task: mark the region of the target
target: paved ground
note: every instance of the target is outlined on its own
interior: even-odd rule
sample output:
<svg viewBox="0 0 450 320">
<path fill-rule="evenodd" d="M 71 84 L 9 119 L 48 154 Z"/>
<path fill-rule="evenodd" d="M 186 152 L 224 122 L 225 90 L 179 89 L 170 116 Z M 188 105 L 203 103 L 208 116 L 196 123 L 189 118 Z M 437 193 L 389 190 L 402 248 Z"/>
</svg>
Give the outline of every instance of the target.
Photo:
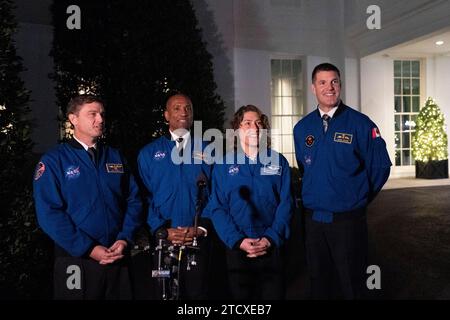
<svg viewBox="0 0 450 320">
<path fill-rule="evenodd" d="M 392 178 L 387 181 L 383 188 L 383 190 L 393 189 L 410 188 L 424 187 L 441 186 L 450 186 L 450 178 L 444 179 L 420 179 L 413 177 L 404 177 L 402 178 Z"/>
<path fill-rule="evenodd" d="M 450 186 L 436 186 L 430 187 L 383 190 L 369 208 L 368 222 L 369 226 L 369 248 L 370 254 L 369 263 L 379 265 L 381 269 L 382 290 L 371 292 L 370 298 L 375 299 L 450 299 Z M 288 249 L 290 258 L 288 266 L 288 276 L 289 284 L 287 294 L 287 299 L 304 299 L 307 288 L 307 274 L 305 266 L 302 234 L 295 232 Z M 297 230 L 301 230 L 301 225 L 298 220 L 294 222 Z"/>
<path fill-rule="evenodd" d="M 369 250 L 370 258 L 369 263 L 379 265 L 381 269 L 381 282 L 382 290 L 371 292 L 370 299 L 450 299 L 450 185 L 413 188 L 407 188 L 383 190 L 369 208 L 368 220 L 369 224 Z M 306 299 L 308 279 L 306 269 L 302 226 L 299 213 L 294 221 L 293 233 L 287 249 L 288 256 L 287 275 L 288 282 L 287 293 L 287 299 Z M 147 299 L 151 298 L 149 270 L 149 257 L 145 255 L 138 255 L 134 260 L 138 277 L 135 282 L 140 299 Z M 51 273 L 42 276 L 47 279 L 48 290 L 43 290 L 33 299 L 42 299 L 51 298 L 50 292 L 51 284 Z M 393 186 L 402 187 L 408 181 L 397 180 Z"/>
</svg>

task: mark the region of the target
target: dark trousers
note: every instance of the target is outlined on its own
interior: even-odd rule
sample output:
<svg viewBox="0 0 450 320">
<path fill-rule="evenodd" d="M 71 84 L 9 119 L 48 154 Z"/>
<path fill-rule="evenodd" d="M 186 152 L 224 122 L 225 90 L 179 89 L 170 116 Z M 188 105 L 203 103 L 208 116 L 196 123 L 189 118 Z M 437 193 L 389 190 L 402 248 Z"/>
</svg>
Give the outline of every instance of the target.
<svg viewBox="0 0 450 320">
<path fill-rule="evenodd" d="M 335 294 L 339 291 L 332 287 L 335 281 L 340 287 L 340 295 L 345 299 L 357 299 L 363 297 L 365 290 L 365 278 L 367 265 L 368 245 L 368 237 L 366 211 L 365 208 L 352 212 L 335 214 L 333 223 L 323 223 L 312 220 L 312 213 L 307 209 L 305 222 L 307 262 L 311 280 L 311 299 L 329 299 L 339 297 Z M 332 280 L 336 275 L 337 281 Z"/>
<path fill-rule="evenodd" d="M 248 258 L 243 250 L 227 250 L 227 261 L 229 288 L 232 298 L 236 300 L 280 300 L 285 298 L 283 271 L 283 264 L 281 255 L 279 249 L 275 248 L 265 255 L 257 258 Z"/>
<path fill-rule="evenodd" d="M 79 258 L 68 256 L 61 256 L 56 255 L 54 265 L 54 298 L 64 300 L 123 300 L 132 298 L 132 294 L 130 278 L 128 268 L 127 258 L 113 264 L 105 265 L 100 265 L 99 262 L 89 258 Z"/>
</svg>

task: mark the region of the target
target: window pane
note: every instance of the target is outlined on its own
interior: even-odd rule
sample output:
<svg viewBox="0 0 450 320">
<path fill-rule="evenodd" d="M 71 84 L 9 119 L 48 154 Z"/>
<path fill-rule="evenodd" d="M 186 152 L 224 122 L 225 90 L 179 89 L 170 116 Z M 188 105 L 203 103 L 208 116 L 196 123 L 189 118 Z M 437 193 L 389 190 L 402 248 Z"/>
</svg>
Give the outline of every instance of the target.
<svg viewBox="0 0 450 320">
<path fill-rule="evenodd" d="M 418 79 L 413 79 L 411 80 L 412 90 L 412 94 L 416 94 L 419 95 L 420 93 L 420 80 Z"/>
<path fill-rule="evenodd" d="M 293 70 L 293 74 L 296 75 L 300 75 L 302 70 L 301 69 L 301 61 L 299 60 L 293 60 L 292 62 Z"/>
<path fill-rule="evenodd" d="M 282 60 L 281 65 L 282 63 L 281 72 L 283 77 L 290 77 L 290 76 L 292 73 L 291 64 L 291 60 Z"/>
<path fill-rule="evenodd" d="M 279 97 L 273 97 L 272 100 L 272 114 L 275 115 L 281 115 L 282 113 L 281 102 L 281 98 Z"/>
<path fill-rule="evenodd" d="M 303 113 L 303 106 L 302 95 L 300 91 L 297 96 L 293 98 L 294 103 L 293 114 L 298 115 L 304 114 Z"/>
<path fill-rule="evenodd" d="M 272 133 L 272 145 L 273 149 L 283 153 L 289 161 L 291 165 L 295 165 L 294 161 L 293 132 L 293 127 L 303 115 L 303 97 L 304 85 L 303 81 L 301 60 L 283 59 L 276 59 L 271 61 L 271 82 L 272 110 L 271 127 L 275 130 Z"/>
<path fill-rule="evenodd" d="M 292 114 L 293 108 L 292 104 L 293 100 L 292 97 L 283 97 L 282 100 L 282 114 L 284 115 L 288 115 Z"/>
<path fill-rule="evenodd" d="M 401 97 L 397 96 L 395 98 L 395 111 L 397 112 L 401 112 Z"/>
<path fill-rule="evenodd" d="M 401 118 L 401 131 L 405 131 L 409 129 L 408 125 L 409 123 L 409 115 L 402 115 Z"/>
<path fill-rule="evenodd" d="M 395 145 L 395 148 L 398 148 L 400 145 L 400 135 L 399 133 L 395 133 L 394 141 Z"/>
<path fill-rule="evenodd" d="M 414 77 L 420 77 L 420 62 L 418 61 L 412 61 L 411 64 L 412 69 L 411 76 Z"/>
<path fill-rule="evenodd" d="M 417 123 L 417 119 L 418 115 L 416 114 L 417 115 L 412 115 L 411 117 L 412 127 L 415 131 L 415 129 Z"/>
<path fill-rule="evenodd" d="M 403 165 L 410 165 L 411 161 L 410 156 L 410 150 L 403 150 L 402 153 L 402 161 Z"/>
<path fill-rule="evenodd" d="M 293 149 L 293 136 L 291 135 L 285 135 L 283 136 L 282 137 L 282 152 L 291 152 L 291 154 L 294 150 Z"/>
<path fill-rule="evenodd" d="M 303 85 L 301 73 L 301 61 L 299 60 L 294 60 L 292 63 L 292 79 L 293 83 L 292 83 L 294 94 L 295 96 L 299 90 L 301 91 Z"/>
<path fill-rule="evenodd" d="M 400 147 L 405 148 L 410 148 L 410 133 L 408 132 L 404 132 L 406 133 L 402 133 L 402 146 Z"/>
<path fill-rule="evenodd" d="M 272 78 L 272 96 L 278 97 L 281 96 L 281 79 L 277 78 Z"/>
<path fill-rule="evenodd" d="M 419 96 L 413 96 L 412 99 L 412 112 L 419 112 L 420 110 L 420 101 Z"/>
<path fill-rule="evenodd" d="M 402 84 L 403 84 L 403 88 L 402 93 L 405 95 L 409 95 L 411 94 L 411 90 L 410 79 L 403 79 Z"/>
<path fill-rule="evenodd" d="M 411 62 L 409 61 L 402 61 L 402 76 L 405 77 L 410 77 L 411 73 L 410 71 L 411 67 Z"/>
<path fill-rule="evenodd" d="M 397 115 L 395 117 L 395 131 L 400 131 L 400 117 L 401 116 Z"/>
<path fill-rule="evenodd" d="M 394 77 L 401 77 L 401 61 L 394 61 Z"/>
<path fill-rule="evenodd" d="M 281 61 L 279 60 L 271 60 L 271 73 L 273 78 L 280 78 L 281 76 Z"/>
<path fill-rule="evenodd" d="M 292 129 L 292 120 L 290 116 L 283 116 L 282 118 L 282 122 L 281 133 L 284 134 L 293 134 Z"/>
<path fill-rule="evenodd" d="M 280 152 L 281 152 L 281 136 L 279 135 L 272 135 L 271 140 L 272 148 L 277 151 Z"/>
<path fill-rule="evenodd" d="M 273 116 L 272 118 L 271 127 L 273 129 L 281 129 L 281 117 L 277 116 Z"/>
<path fill-rule="evenodd" d="M 403 112 L 410 112 L 411 110 L 411 99 L 408 95 L 407 97 L 403 97 Z"/>
<path fill-rule="evenodd" d="M 395 153 L 395 165 L 397 166 L 401 166 L 401 162 L 400 153 L 402 151 L 396 150 Z"/>
<path fill-rule="evenodd" d="M 410 115 L 409 117 L 409 119 L 406 123 L 406 127 L 408 131 L 413 131 L 415 128 L 415 124 L 412 120 Z"/>
<path fill-rule="evenodd" d="M 284 96 L 292 96 L 292 88 L 291 81 L 290 79 L 285 77 L 282 81 L 281 84 L 281 95 Z"/>
<path fill-rule="evenodd" d="M 399 95 L 402 94 L 401 89 L 401 79 L 394 79 L 394 93 L 395 95 Z"/>
</svg>

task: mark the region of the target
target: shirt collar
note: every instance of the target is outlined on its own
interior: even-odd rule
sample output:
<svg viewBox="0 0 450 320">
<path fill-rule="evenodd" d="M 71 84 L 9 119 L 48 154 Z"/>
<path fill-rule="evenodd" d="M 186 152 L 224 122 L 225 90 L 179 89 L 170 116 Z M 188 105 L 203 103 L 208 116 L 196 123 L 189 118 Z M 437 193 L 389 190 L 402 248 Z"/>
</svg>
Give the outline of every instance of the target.
<svg viewBox="0 0 450 320">
<path fill-rule="evenodd" d="M 169 131 L 172 138 L 172 140 L 176 141 L 179 137 L 182 137 L 183 139 L 183 148 L 185 148 L 187 142 L 190 137 L 190 131 L 186 131 L 186 133 L 181 136 L 177 134 L 170 130 Z"/>
<path fill-rule="evenodd" d="M 85 144 L 85 143 L 81 141 L 74 135 L 73 134 L 73 138 L 87 151 L 89 147 L 93 147 L 93 148 L 97 149 L 97 143 L 92 144 L 94 145 L 89 146 Z"/>
<path fill-rule="evenodd" d="M 335 113 L 338 108 L 339 104 L 334 107 L 327 113 L 326 114 L 331 118 L 333 117 Z M 320 117 L 321 117 L 326 113 L 324 112 L 318 107 L 317 107 L 320 113 Z"/>
</svg>

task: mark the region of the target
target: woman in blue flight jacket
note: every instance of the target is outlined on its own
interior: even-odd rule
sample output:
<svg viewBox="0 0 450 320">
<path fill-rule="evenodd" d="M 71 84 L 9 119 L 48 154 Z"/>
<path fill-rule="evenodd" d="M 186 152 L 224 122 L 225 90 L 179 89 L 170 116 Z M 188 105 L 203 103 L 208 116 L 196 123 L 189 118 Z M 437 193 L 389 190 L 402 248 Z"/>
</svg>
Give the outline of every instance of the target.
<svg viewBox="0 0 450 320">
<path fill-rule="evenodd" d="M 262 129 L 269 129 L 267 118 L 258 108 L 251 104 L 240 108 L 235 114 L 232 123 L 233 127 L 238 133 L 238 142 L 234 154 L 227 154 L 225 163 L 214 165 L 212 184 L 212 194 L 207 209 L 218 235 L 227 247 L 227 264 L 229 287 L 233 299 L 284 299 L 283 266 L 280 249 L 289 235 L 289 226 L 293 208 L 290 186 L 290 170 L 288 162 L 284 156 L 270 149 L 270 142 Z"/>
</svg>

